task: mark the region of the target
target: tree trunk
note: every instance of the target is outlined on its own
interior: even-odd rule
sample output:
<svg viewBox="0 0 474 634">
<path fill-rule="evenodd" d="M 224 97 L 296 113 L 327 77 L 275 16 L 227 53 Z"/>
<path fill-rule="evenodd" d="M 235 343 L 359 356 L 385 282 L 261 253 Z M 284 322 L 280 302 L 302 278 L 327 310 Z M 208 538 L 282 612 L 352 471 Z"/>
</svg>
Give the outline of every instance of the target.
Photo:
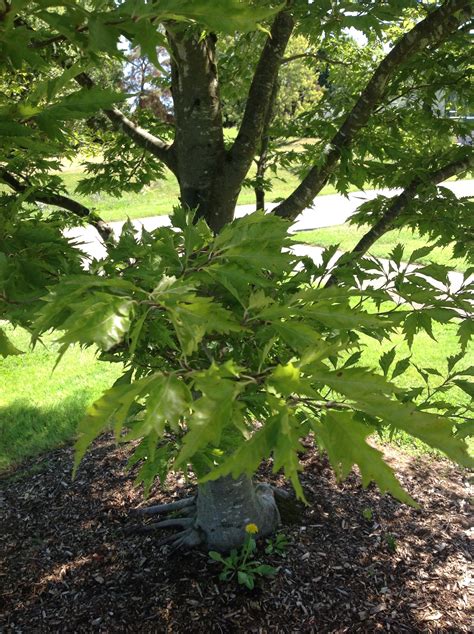
<svg viewBox="0 0 474 634">
<path fill-rule="evenodd" d="M 174 148 L 177 159 L 176 175 L 179 182 L 181 205 L 197 211 L 197 217 L 204 217 L 211 229 L 216 232 L 233 219 L 235 203 L 233 195 L 227 195 L 223 173 L 226 156 L 223 132 L 221 105 L 215 55 L 215 39 L 212 34 L 202 39 L 200 33 L 191 34 L 188 30 L 172 25 L 168 31 L 168 38 L 172 52 L 172 92 L 176 125 Z"/>
<path fill-rule="evenodd" d="M 241 476 L 235 480 L 231 476 L 226 476 L 199 486 L 198 491 L 195 527 L 199 530 L 208 549 L 227 552 L 242 545 L 246 535 L 245 528 L 247 524 L 254 523 L 258 528 L 257 537 L 267 536 L 274 532 L 280 521 L 280 517 L 271 486 L 263 483 L 254 486 L 249 476 Z"/>
</svg>

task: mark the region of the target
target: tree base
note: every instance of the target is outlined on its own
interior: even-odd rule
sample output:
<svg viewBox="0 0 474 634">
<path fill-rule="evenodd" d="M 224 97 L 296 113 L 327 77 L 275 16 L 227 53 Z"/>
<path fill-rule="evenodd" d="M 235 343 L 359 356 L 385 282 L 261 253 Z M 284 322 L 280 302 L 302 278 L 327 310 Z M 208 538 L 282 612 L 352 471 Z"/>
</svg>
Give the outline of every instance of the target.
<svg viewBox="0 0 474 634">
<path fill-rule="evenodd" d="M 242 476 L 235 480 L 229 476 L 197 486 L 198 492 L 196 497 L 187 498 L 170 504 L 165 504 L 138 510 L 139 515 L 155 515 L 172 514 L 177 516 L 141 527 L 138 532 L 150 532 L 158 529 L 181 528 L 180 532 L 160 540 L 159 545 L 170 544 L 173 549 L 184 549 L 201 545 L 207 549 L 222 552 L 227 552 L 242 545 L 247 535 L 246 528 L 247 524 L 255 524 L 258 529 L 257 537 L 264 537 L 273 533 L 280 523 L 280 515 L 272 486 L 264 483 L 254 486 L 250 478 L 246 476 Z"/>
</svg>

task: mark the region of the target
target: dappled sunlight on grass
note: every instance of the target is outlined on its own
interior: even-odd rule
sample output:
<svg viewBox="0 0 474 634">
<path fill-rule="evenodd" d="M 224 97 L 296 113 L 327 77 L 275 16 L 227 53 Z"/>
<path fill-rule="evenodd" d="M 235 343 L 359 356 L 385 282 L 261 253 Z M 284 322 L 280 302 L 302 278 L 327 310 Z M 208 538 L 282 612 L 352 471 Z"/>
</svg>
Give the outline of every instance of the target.
<svg viewBox="0 0 474 634">
<path fill-rule="evenodd" d="M 339 244 L 341 251 L 350 251 L 368 230 L 369 226 L 358 227 L 346 224 L 306 231 L 297 233 L 298 240 L 304 243 L 325 247 L 330 245 Z M 405 247 L 403 260 L 407 260 L 414 250 L 426 246 L 428 239 L 409 229 L 402 229 L 388 232 L 380 237 L 370 249 L 369 254 L 378 257 L 389 257 L 389 253 L 397 243 L 401 243 Z M 442 248 L 437 246 L 427 255 L 420 258 L 419 262 L 427 264 L 431 261 L 448 266 L 453 269 L 463 271 L 467 269 L 468 264 L 464 259 L 452 257 L 452 245 L 448 245 Z"/>
</svg>

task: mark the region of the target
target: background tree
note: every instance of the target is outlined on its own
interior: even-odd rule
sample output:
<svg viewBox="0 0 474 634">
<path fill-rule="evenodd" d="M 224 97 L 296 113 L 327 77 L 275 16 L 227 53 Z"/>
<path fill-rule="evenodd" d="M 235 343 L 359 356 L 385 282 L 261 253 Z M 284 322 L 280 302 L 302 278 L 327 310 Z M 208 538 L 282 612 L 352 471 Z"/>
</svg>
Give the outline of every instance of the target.
<svg viewBox="0 0 474 634">
<path fill-rule="evenodd" d="M 333 279 L 339 283 L 326 288 L 330 250 L 320 267 L 289 255 L 288 225 L 330 181 L 344 192 L 350 183 L 403 186 L 406 192 L 393 201 L 382 198 L 361 210 L 357 219 L 372 222 L 375 237 L 397 222 L 415 226 L 439 240 L 455 239 L 460 255 L 469 249 L 465 234 L 446 221 L 426 222 L 439 193 L 433 186 L 444 176 L 464 173 L 472 164 L 472 155 L 453 141 L 466 125 L 435 110 L 441 94 L 455 91 L 460 102 L 468 98 L 468 39 L 472 7 L 466 0 L 421 4 L 411 1 L 352 4 L 296 1 L 285 6 L 201 1 L 151 5 L 139 2 L 51 5 L 40 3 L 2 4 L 0 41 L 6 99 L 0 112 L 1 178 L 13 193 L 3 193 L 2 238 L 2 317 L 31 328 L 35 339 L 50 328 L 61 331 L 61 352 L 74 343 L 98 346 L 104 359 L 125 362 L 125 374 L 87 413 L 78 443 L 78 459 L 94 437 L 112 425 L 118 439 L 141 439 L 131 463 L 141 462 L 139 477 L 148 488 L 156 475 L 163 478 L 169 468 L 191 468 L 199 480 L 198 497 L 178 505 L 191 515 L 160 524 L 185 528 L 177 543 L 189 545 L 201 542 L 222 551 L 242 541 L 245 523 L 252 519 L 266 535 L 279 521 L 274 489 L 264 484 L 254 487 L 250 478 L 263 458 L 272 457 L 275 470 L 284 469 L 300 497 L 304 496 L 298 481 L 300 438 L 312 431 L 341 477 L 358 463 L 365 483 L 373 480 L 403 501 L 412 502 L 378 453 L 366 443 L 366 437 L 380 424 L 409 432 L 463 464 L 473 464 L 466 452 L 465 409 L 431 398 L 433 390 L 402 389 L 386 379 L 396 353 L 380 358 L 382 374 L 358 367 L 361 332 L 381 340 L 398 328 L 410 344 L 419 329 L 431 332 L 431 320 L 459 322 L 461 353 L 450 360 L 442 389 L 471 390 L 463 376 L 471 370 L 459 367 L 472 327 L 466 318 L 471 295 L 466 282 L 456 295 L 431 286 L 425 275 L 446 281 L 448 272 L 431 267 L 410 274 L 403 268 L 401 247 L 392 252 L 394 273 L 378 291 L 364 284 L 384 273 L 375 262 L 341 263 Z M 61 160 L 96 145 L 104 161 L 90 163 L 79 192 L 138 190 L 170 169 L 179 183 L 181 209 L 174 212 L 174 228 L 138 237 L 127 224 L 119 240 L 107 241 L 108 257 L 81 270 L 78 252 L 60 234 L 66 224 L 88 218 L 107 240 L 108 230 L 94 214 L 65 195 L 58 171 Z M 288 148 L 278 157 L 302 173 L 299 187 L 268 216 L 261 213 L 231 224 L 237 197 L 279 107 L 279 92 L 292 36 L 325 64 L 316 68 L 318 84 L 329 66 L 331 87 L 286 124 L 284 135 L 314 138 L 298 155 Z M 127 64 L 123 37 L 159 69 L 158 46 L 169 51 L 173 123 L 145 108 L 133 108 L 116 85 L 118 63 Z M 235 140 L 225 143 L 219 67 L 241 42 L 240 34 L 256 28 L 264 29 Z M 467 226 L 468 203 L 449 199 L 460 228 Z M 58 207 L 68 213 L 43 213 L 30 206 L 33 201 Z M 349 26 L 366 34 L 368 47 L 347 38 Z M 17 353 L 2 335 L 2 354 Z M 228 36 L 221 59 L 218 54 L 221 33 Z M 403 372 L 403 358 L 395 366 L 391 379 Z M 350 63 L 350 85 L 342 87 Z"/>
</svg>

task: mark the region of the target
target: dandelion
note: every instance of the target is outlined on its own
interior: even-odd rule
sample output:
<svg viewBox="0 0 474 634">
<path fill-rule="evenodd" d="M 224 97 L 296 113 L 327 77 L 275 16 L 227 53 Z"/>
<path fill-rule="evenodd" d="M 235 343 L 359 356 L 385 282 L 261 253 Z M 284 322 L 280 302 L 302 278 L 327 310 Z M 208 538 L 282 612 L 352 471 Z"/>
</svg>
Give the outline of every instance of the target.
<svg viewBox="0 0 474 634">
<path fill-rule="evenodd" d="M 258 527 L 257 525 L 253 523 L 250 523 L 245 526 L 245 530 L 249 535 L 256 534 L 258 531 Z"/>
</svg>

